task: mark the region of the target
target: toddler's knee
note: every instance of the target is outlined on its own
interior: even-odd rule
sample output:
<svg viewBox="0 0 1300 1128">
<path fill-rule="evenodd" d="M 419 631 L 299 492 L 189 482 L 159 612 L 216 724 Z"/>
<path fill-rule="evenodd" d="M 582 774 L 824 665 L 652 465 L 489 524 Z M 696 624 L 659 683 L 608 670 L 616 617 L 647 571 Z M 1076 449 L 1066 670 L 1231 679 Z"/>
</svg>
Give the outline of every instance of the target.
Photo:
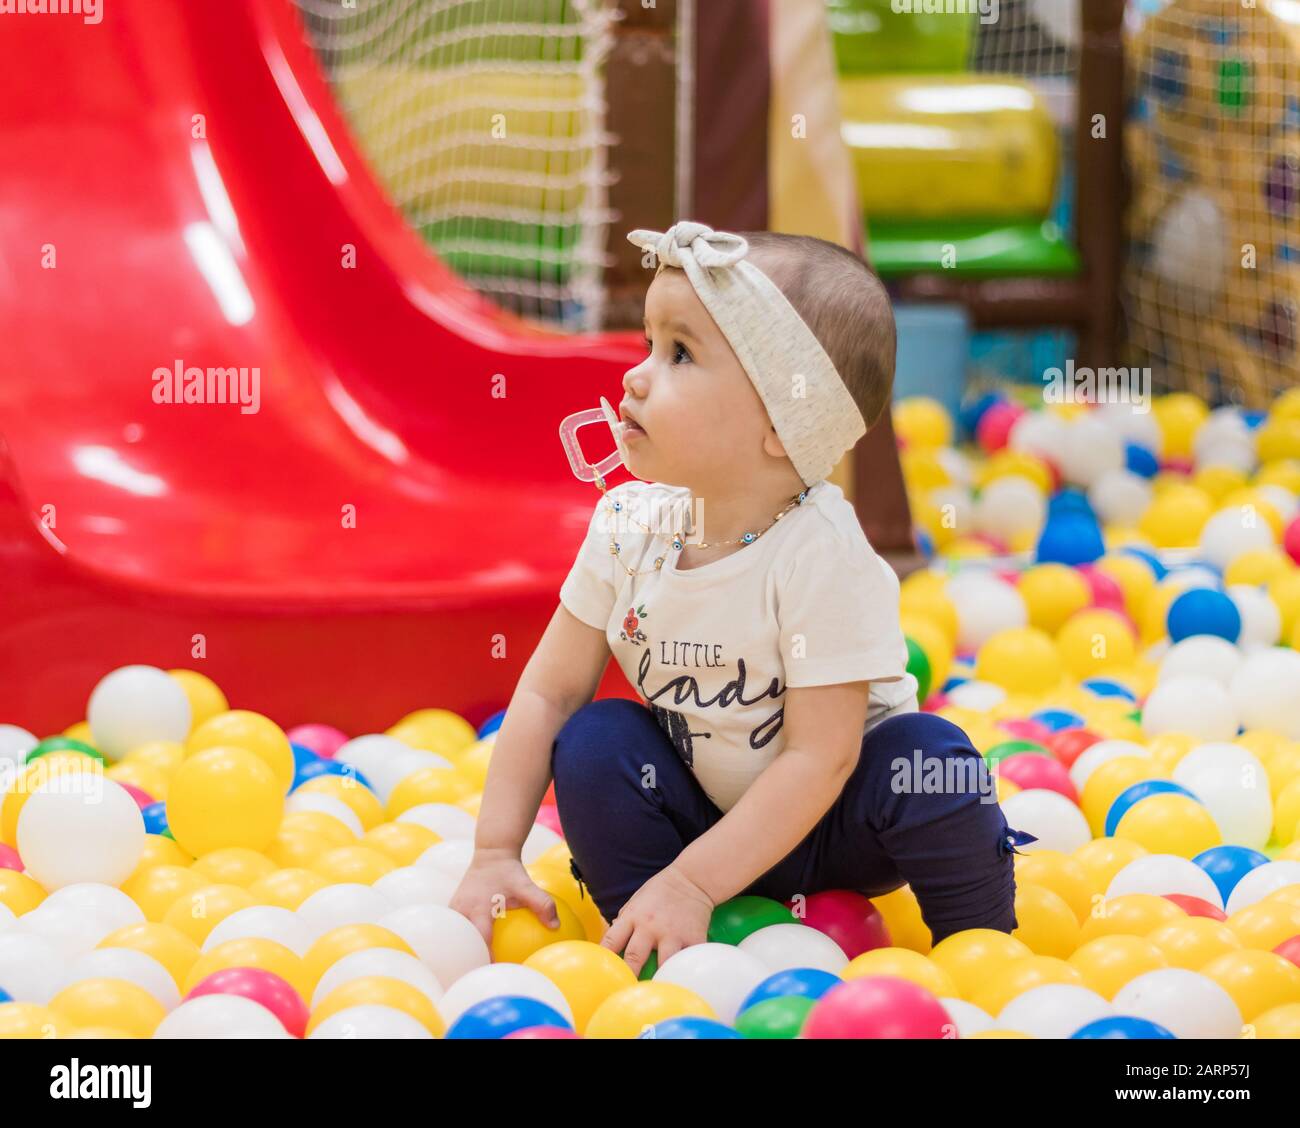
<svg viewBox="0 0 1300 1128">
<path fill-rule="evenodd" d="M 583 706 L 570 716 L 558 733 L 552 749 L 552 773 L 560 786 L 573 781 L 590 781 L 617 764 L 621 750 L 628 746 L 629 727 L 643 723 L 647 711 L 639 703 L 626 699 L 602 699 Z"/>
</svg>

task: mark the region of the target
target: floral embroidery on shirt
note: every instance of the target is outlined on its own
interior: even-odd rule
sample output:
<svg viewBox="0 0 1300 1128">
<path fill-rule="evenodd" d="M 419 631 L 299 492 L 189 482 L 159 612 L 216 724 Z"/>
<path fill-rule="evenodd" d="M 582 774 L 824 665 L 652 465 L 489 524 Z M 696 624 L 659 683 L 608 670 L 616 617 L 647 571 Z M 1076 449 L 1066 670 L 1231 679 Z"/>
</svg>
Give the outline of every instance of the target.
<svg viewBox="0 0 1300 1128">
<path fill-rule="evenodd" d="M 623 622 L 623 627 L 619 637 L 638 646 L 647 640 L 647 636 L 640 629 L 640 621 L 648 616 L 643 604 L 633 607 L 629 607 Z"/>
</svg>

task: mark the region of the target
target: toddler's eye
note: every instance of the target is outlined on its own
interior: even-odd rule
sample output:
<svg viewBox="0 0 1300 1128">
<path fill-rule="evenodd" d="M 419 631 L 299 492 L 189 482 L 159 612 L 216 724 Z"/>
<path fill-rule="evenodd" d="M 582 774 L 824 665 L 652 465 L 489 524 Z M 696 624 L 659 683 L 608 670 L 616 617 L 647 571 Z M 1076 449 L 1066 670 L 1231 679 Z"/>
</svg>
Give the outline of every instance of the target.
<svg viewBox="0 0 1300 1128">
<path fill-rule="evenodd" d="M 686 347 L 679 342 L 675 342 L 674 351 L 674 364 L 686 363 L 691 360 L 690 354 Z"/>
</svg>

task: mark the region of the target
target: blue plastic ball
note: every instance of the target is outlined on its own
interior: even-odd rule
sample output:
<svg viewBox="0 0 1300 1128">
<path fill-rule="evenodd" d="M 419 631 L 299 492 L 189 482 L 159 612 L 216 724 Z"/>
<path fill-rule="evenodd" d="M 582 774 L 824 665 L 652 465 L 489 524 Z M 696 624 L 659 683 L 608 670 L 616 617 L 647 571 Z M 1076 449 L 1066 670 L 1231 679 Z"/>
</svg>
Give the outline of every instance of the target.
<svg viewBox="0 0 1300 1128">
<path fill-rule="evenodd" d="M 1130 472 L 1147 479 L 1154 478 L 1158 472 L 1159 468 L 1158 460 L 1154 453 L 1144 446 L 1133 442 L 1127 442 L 1125 446 L 1125 465 Z"/>
<path fill-rule="evenodd" d="M 2 988 L 0 988 L 0 1004 L 7 1003 L 13 1001 L 11 996 Z"/>
<path fill-rule="evenodd" d="M 959 409 L 958 420 L 963 432 L 969 437 L 974 437 L 979 423 L 986 411 L 999 402 L 1003 401 L 1005 397 L 993 392 L 986 392 L 978 397 L 962 404 Z"/>
<path fill-rule="evenodd" d="M 1193 588 L 1178 595 L 1170 605 L 1166 621 L 1169 638 L 1175 643 L 1195 635 L 1214 635 L 1236 644 L 1241 632 L 1241 615 L 1234 602 L 1226 593 L 1204 588 Z"/>
<path fill-rule="evenodd" d="M 1030 715 L 1032 719 L 1044 725 L 1054 732 L 1084 727 L 1085 719 L 1077 713 L 1062 709 L 1044 709 L 1035 712 Z"/>
<path fill-rule="evenodd" d="M 1258 866 L 1267 864 L 1270 860 L 1264 853 L 1239 845 L 1222 845 L 1208 849 L 1192 858 L 1193 862 L 1205 871 L 1216 884 L 1226 905 L 1233 890 L 1242 877 Z"/>
<path fill-rule="evenodd" d="M 158 801 L 142 809 L 142 814 L 147 834 L 163 835 L 168 829 L 168 825 L 165 802 Z"/>
<path fill-rule="evenodd" d="M 1136 695 L 1127 687 L 1110 679 L 1097 678 L 1084 680 L 1081 686 L 1098 697 L 1116 697 L 1125 699 L 1132 702 L 1136 702 Z"/>
<path fill-rule="evenodd" d="M 702 1039 L 707 1040 L 737 1039 L 743 1037 L 739 1032 L 715 1020 L 700 1017 L 686 1016 L 661 1021 L 639 1035 L 641 1039 L 696 1040 Z"/>
<path fill-rule="evenodd" d="M 1134 556 L 1144 561 L 1151 569 L 1157 580 L 1163 579 L 1167 573 L 1166 567 L 1153 552 L 1136 546 L 1124 546 L 1119 549 L 1120 553 Z"/>
<path fill-rule="evenodd" d="M 1105 549 L 1102 533 L 1096 520 L 1086 514 L 1066 512 L 1058 516 L 1051 516 L 1045 523 L 1037 544 L 1035 555 L 1038 563 L 1059 563 L 1074 566 L 1095 561 L 1104 555 Z"/>
<path fill-rule="evenodd" d="M 1092 1040 L 1096 1039 L 1117 1040 L 1158 1039 L 1174 1039 L 1176 1036 L 1166 1028 L 1146 1019 L 1130 1016 L 1117 1015 L 1101 1018 L 1087 1024 L 1071 1035 L 1072 1039 Z"/>
<path fill-rule="evenodd" d="M 1170 780 L 1161 780 L 1157 779 L 1140 781 L 1131 785 L 1119 794 L 1108 809 L 1105 821 L 1104 837 L 1113 837 L 1121 819 L 1132 807 L 1142 800 L 1154 795 L 1167 793 L 1184 795 L 1199 802 L 1196 796 L 1186 788 Z"/>
<path fill-rule="evenodd" d="M 321 776 L 334 775 L 353 779 L 359 784 L 370 790 L 374 790 L 363 775 L 352 766 L 339 761 L 318 757 L 315 761 L 299 766 L 290 791 L 295 790 L 308 781 Z"/>
<path fill-rule="evenodd" d="M 793 968 L 774 973 L 759 983 L 741 1005 L 740 1013 L 757 1004 L 773 998 L 796 996 L 818 999 L 833 987 L 844 981 L 840 977 L 820 969 L 806 968 Z"/>
<path fill-rule="evenodd" d="M 480 1002 L 464 1011 L 445 1035 L 449 1039 L 500 1039 L 517 1030 L 540 1026 L 553 1026 L 571 1030 L 573 1025 L 553 1008 L 533 998 L 518 996 L 497 996 Z"/>
<path fill-rule="evenodd" d="M 482 723 L 477 734 L 480 740 L 499 730 L 506 714 L 506 710 L 502 709 L 495 713 Z"/>
</svg>

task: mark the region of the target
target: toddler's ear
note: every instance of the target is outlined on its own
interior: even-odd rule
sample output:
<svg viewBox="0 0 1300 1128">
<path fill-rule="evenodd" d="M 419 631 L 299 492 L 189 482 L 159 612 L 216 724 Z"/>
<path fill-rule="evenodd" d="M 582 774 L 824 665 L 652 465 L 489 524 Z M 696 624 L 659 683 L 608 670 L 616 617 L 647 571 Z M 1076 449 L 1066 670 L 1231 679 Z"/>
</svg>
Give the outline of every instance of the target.
<svg viewBox="0 0 1300 1128">
<path fill-rule="evenodd" d="M 776 431 L 774 425 L 769 424 L 764 440 L 764 451 L 773 457 L 782 458 L 787 457 L 787 453 L 783 443 Z"/>
</svg>

